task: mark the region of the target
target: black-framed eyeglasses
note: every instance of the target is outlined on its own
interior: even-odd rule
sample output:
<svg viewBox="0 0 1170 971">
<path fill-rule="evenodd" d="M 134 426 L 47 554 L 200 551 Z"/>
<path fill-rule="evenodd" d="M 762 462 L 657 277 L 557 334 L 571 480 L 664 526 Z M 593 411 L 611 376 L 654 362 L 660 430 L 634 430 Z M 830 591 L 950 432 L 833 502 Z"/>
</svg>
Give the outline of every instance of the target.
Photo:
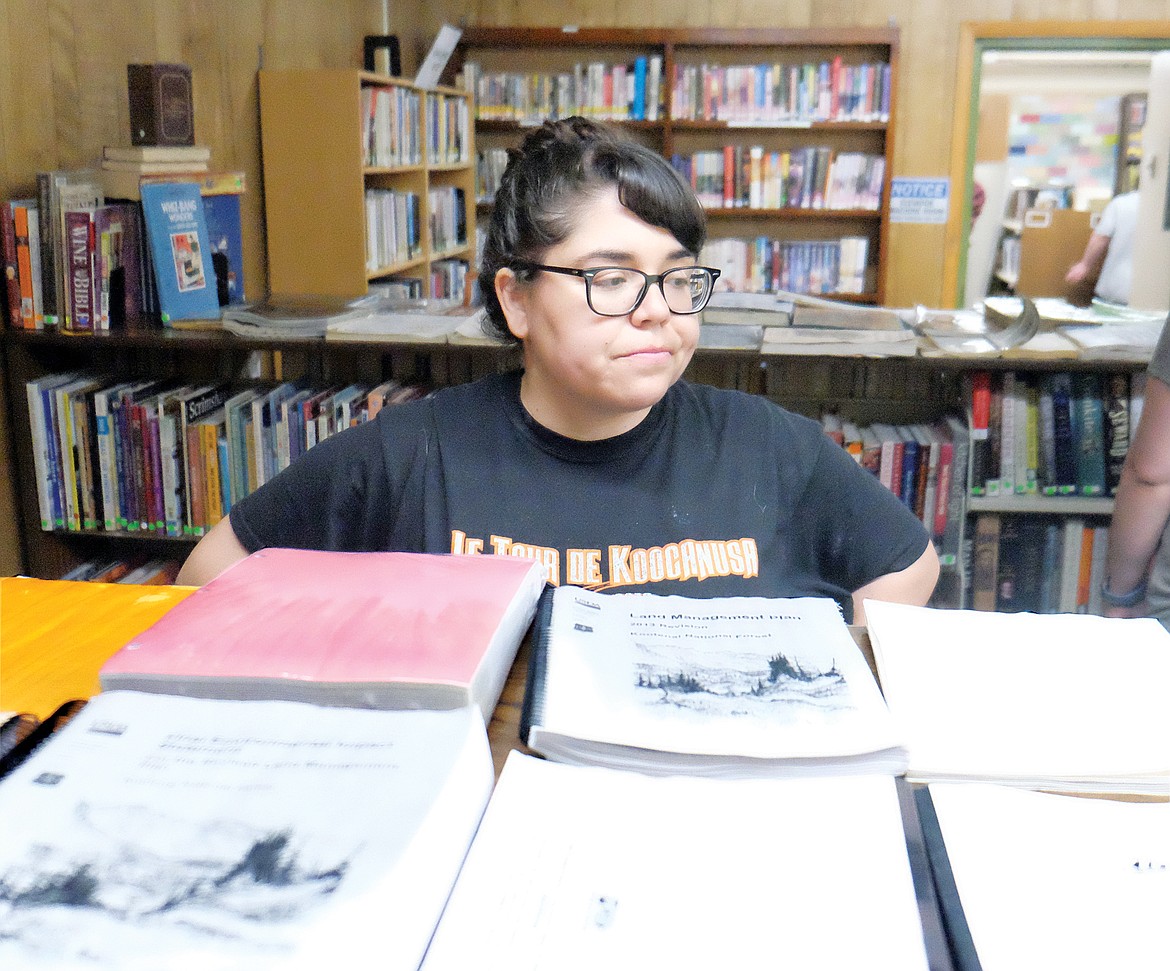
<svg viewBox="0 0 1170 971">
<path fill-rule="evenodd" d="M 587 303 L 593 312 L 602 316 L 624 316 L 633 312 L 642 303 L 652 284 L 658 286 L 669 309 L 676 314 L 694 314 L 703 310 L 712 295 L 715 282 L 720 275 L 720 269 L 700 266 L 675 267 L 660 274 L 647 274 L 637 269 L 624 267 L 604 267 L 581 269 L 540 264 L 516 260 L 518 268 L 552 272 L 579 277 L 585 281 Z"/>
</svg>

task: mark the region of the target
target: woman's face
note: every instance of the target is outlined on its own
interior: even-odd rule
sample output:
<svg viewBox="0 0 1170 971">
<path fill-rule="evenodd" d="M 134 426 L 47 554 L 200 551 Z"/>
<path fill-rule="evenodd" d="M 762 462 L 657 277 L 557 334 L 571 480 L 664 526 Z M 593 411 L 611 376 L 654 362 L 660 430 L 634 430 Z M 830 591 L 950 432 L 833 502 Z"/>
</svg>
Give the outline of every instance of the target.
<svg viewBox="0 0 1170 971">
<path fill-rule="evenodd" d="M 510 269 L 497 274 L 496 287 L 511 332 L 523 341 L 525 369 L 521 387 L 522 402 L 534 419 L 551 430 L 579 440 L 596 440 L 615 436 L 636 426 L 683 372 L 692 357 L 699 335 L 699 315 L 675 315 L 667 306 L 658 285 L 651 285 L 640 306 L 623 317 L 601 316 L 590 310 L 583 278 L 541 271 L 528 283 L 518 282 Z M 615 187 L 583 202 L 579 227 L 566 239 L 543 253 L 542 264 L 583 269 L 606 266 L 634 268 L 653 275 L 675 267 L 694 265 L 694 259 L 670 232 L 646 223 L 619 202 Z"/>
</svg>

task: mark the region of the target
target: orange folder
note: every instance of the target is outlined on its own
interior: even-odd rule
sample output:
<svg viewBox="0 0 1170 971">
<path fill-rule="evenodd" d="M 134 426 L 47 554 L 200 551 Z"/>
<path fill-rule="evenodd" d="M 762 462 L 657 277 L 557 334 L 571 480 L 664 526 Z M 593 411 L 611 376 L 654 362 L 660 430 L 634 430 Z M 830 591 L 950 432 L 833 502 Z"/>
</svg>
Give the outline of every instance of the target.
<svg viewBox="0 0 1170 971">
<path fill-rule="evenodd" d="M 99 691 L 98 670 L 118 649 L 195 591 L 196 587 L 62 581 L 9 577 L 0 579 L 0 712 L 28 712 L 43 720 L 67 700 L 88 698 Z"/>
</svg>

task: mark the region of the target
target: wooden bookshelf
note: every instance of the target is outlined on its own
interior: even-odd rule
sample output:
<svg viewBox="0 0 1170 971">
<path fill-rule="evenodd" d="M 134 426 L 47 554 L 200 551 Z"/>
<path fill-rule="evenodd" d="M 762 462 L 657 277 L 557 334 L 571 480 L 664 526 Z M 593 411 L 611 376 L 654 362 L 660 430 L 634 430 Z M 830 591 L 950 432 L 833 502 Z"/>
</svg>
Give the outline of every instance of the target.
<svg viewBox="0 0 1170 971">
<path fill-rule="evenodd" d="M 860 292 L 828 292 L 820 295 L 877 304 L 884 303 L 887 279 L 889 182 L 891 174 L 899 34 L 896 28 L 858 29 L 763 30 L 731 29 L 662 30 L 644 29 L 469 28 L 464 31 L 451 68 L 466 81 L 473 64 L 481 75 L 572 73 L 580 64 L 634 65 L 638 58 L 658 58 L 662 63 L 661 107 L 654 117 L 620 118 L 615 121 L 633 136 L 669 158 L 722 149 L 725 145 L 746 150 L 757 144 L 767 153 L 790 153 L 806 148 L 826 148 L 834 154 L 858 153 L 880 158 L 884 163 L 876 209 L 849 208 L 835 209 L 793 205 L 778 207 L 709 207 L 711 240 L 764 238 L 789 243 L 827 244 L 848 236 L 866 240 L 868 252 Z M 887 110 L 881 118 L 824 120 L 814 117 L 779 119 L 774 117 L 696 118 L 675 100 L 675 72 L 706 66 L 832 64 L 836 58 L 842 65 L 888 64 L 891 89 Z M 511 119 L 498 117 L 494 98 L 480 99 L 477 105 L 476 139 L 483 153 L 517 144 L 526 129 L 541 120 L 537 113 Z M 609 119 L 611 112 L 595 110 L 585 113 Z"/>
<path fill-rule="evenodd" d="M 467 93 L 454 89 L 423 90 L 401 79 L 348 69 L 260 70 L 259 75 L 269 288 L 276 295 L 358 297 L 367 294 L 370 283 L 390 276 L 422 280 L 422 296 L 432 296 L 431 277 L 438 259 L 464 259 L 473 269 L 475 234 L 474 178 L 474 134 L 468 122 L 458 155 L 437 157 L 427 123 L 431 101 L 470 103 Z M 395 258 L 371 261 L 366 195 L 373 190 L 391 190 L 417 198 L 417 252 L 400 252 Z M 370 158 L 364 148 L 363 92 L 378 88 L 405 101 L 401 112 L 392 107 L 388 116 L 396 136 L 415 141 L 418 152 L 398 151 L 394 162 Z M 432 236 L 430 192 L 444 188 L 462 190 L 465 200 L 462 242 L 440 250 Z"/>
</svg>

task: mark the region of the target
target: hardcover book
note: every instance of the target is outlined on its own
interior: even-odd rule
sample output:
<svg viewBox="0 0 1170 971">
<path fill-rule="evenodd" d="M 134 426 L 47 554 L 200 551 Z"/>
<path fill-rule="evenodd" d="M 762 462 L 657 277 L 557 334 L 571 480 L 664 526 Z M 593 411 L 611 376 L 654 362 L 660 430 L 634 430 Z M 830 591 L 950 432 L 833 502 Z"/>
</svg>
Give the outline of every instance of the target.
<svg viewBox="0 0 1170 971">
<path fill-rule="evenodd" d="M 193 146 L 194 140 L 193 103 L 191 70 L 187 65 L 152 63 L 148 64 L 127 64 L 127 73 L 131 139 L 132 145 L 161 146 Z"/>
<path fill-rule="evenodd" d="M 530 559 L 488 555 L 466 556 L 380 552 L 348 553 L 266 548 L 239 561 L 115 655 L 101 670 L 102 687 L 223 698 L 266 698 L 374 708 L 446 708 L 475 704 L 489 719 L 521 641 L 530 625 L 544 581 L 544 567 Z"/>
<path fill-rule="evenodd" d="M 535 626 L 520 735 L 533 750 L 555 760 L 659 773 L 682 772 L 717 776 L 804 775 L 902 772 L 906 755 L 875 680 L 836 603 L 829 599 L 693 598 L 636 593 L 604 594 L 566 585 L 546 592 Z"/>
<path fill-rule="evenodd" d="M 220 310 L 205 213 L 198 184 L 189 182 L 144 183 L 141 188 L 143 213 L 152 257 L 163 324 L 178 320 L 219 318 Z"/>
</svg>

